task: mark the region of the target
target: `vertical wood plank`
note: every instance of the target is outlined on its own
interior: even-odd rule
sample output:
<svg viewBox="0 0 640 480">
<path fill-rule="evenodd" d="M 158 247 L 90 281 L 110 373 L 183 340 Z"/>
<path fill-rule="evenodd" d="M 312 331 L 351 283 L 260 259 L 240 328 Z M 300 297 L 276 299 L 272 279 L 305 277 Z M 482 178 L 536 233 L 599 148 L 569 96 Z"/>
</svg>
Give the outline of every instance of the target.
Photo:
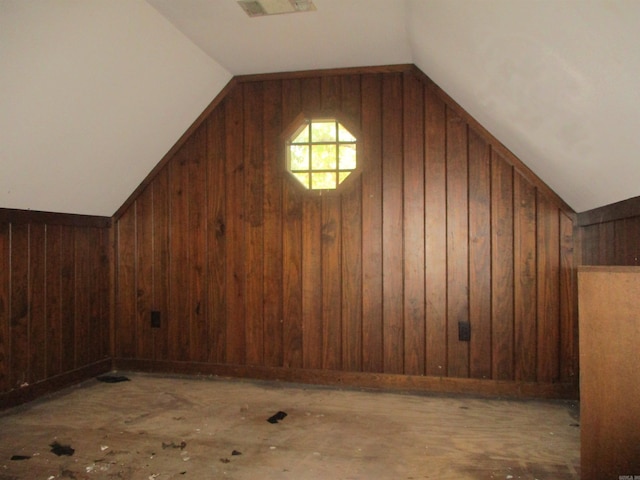
<svg viewBox="0 0 640 480">
<path fill-rule="evenodd" d="M 404 315 L 405 319 L 404 332 L 404 373 L 414 375 L 424 375 L 425 371 L 425 249 L 424 234 L 425 228 L 424 125 L 424 105 L 422 84 L 412 72 L 403 74 L 403 84 L 404 97 L 403 104 L 403 126 L 404 162 L 403 166 L 404 240 Z"/>
<path fill-rule="evenodd" d="M 513 286 L 513 168 L 509 165 L 494 151 L 492 155 L 492 374 L 494 379 L 501 380 L 513 380 L 513 325 L 514 309 Z"/>
<path fill-rule="evenodd" d="M 341 319 L 342 307 L 342 269 L 340 261 L 342 236 L 341 231 L 340 204 L 340 197 L 331 195 L 322 198 L 321 254 L 322 258 L 321 268 L 322 282 L 322 361 L 323 369 L 339 370 L 342 366 L 342 343 L 341 339 L 342 327 Z"/>
<path fill-rule="evenodd" d="M 11 388 L 17 388 L 29 380 L 29 293 L 29 224 L 12 224 L 10 269 L 11 281 L 11 314 L 10 318 L 11 336 Z"/>
<path fill-rule="evenodd" d="M 471 338 L 469 346 L 469 375 L 473 378 L 491 378 L 491 177 L 490 146 L 476 133 L 470 130 L 469 137 L 469 319 L 471 327 Z"/>
<path fill-rule="evenodd" d="M 100 239 L 99 244 L 101 272 L 100 276 L 97 278 L 99 291 L 98 295 L 99 299 L 96 303 L 99 307 L 99 329 L 100 333 L 99 354 L 99 358 L 103 359 L 112 357 L 111 348 L 111 329 L 112 307 L 112 270 L 113 259 L 112 255 L 111 228 L 102 228 L 98 231 Z"/>
<path fill-rule="evenodd" d="M 303 364 L 303 319 L 302 240 L 302 229 L 303 207 L 301 194 L 291 178 L 285 177 L 283 184 L 283 238 L 282 243 L 283 257 L 283 367 L 302 368 Z M 282 81 L 282 119 L 283 129 L 287 127 L 301 111 L 302 105 L 300 80 L 292 79 Z M 284 168 L 284 159 L 280 158 L 279 168 Z"/>
<path fill-rule="evenodd" d="M 537 379 L 541 382 L 556 382 L 559 378 L 559 317 L 560 313 L 559 296 L 559 264 L 560 260 L 559 243 L 559 213 L 557 207 L 550 202 L 547 198 L 539 194 L 537 198 L 538 228 L 537 238 L 538 264 L 538 292 L 537 352 Z"/>
<path fill-rule="evenodd" d="M 117 225 L 117 240 L 118 244 L 117 253 L 117 273 L 118 277 L 117 288 L 117 302 L 115 320 L 116 348 L 115 356 L 123 358 L 134 358 L 136 350 L 136 271 L 136 204 L 134 204 L 119 218 Z M 67 313 L 63 311 L 63 318 Z M 68 347 L 65 342 L 64 347 Z M 66 326 L 63 331 L 67 330 Z"/>
<path fill-rule="evenodd" d="M 190 327 L 189 252 L 189 183 L 188 164 L 191 153 L 191 141 L 187 141 L 169 164 L 170 215 L 169 236 L 170 241 L 169 290 L 170 299 L 167 326 L 169 340 L 169 350 L 168 355 L 170 360 L 189 360 Z"/>
<path fill-rule="evenodd" d="M 560 297 L 560 314 L 559 318 L 560 330 L 560 382 L 577 382 L 578 364 L 577 339 L 578 339 L 576 274 L 574 256 L 574 245 L 573 241 L 574 227 L 572 219 L 561 212 L 560 217 L 560 287 L 559 291 Z"/>
<path fill-rule="evenodd" d="M 234 247 L 227 250 L 225 271 L 226 275 L 227 303 L 226 362 L 232 364 L 244 364 L 246 360 L 245 309 L 245 282 L 246 278 L 245 265 L 246 248 L 244 223 L 245 219 L 244 178 L 245 163 L 243 156 L 244 149 L 243 142 L 243 93 L 241 85 L 237 85 L 228 95 L 225 101 L 226 119 L 225 129 L 226 133 L 226 168 L 225 175 L 227 183 L 226 212 L 228 237 L 228 244 Z"/>
<path fill-rule="evenodd" d="M 316 196 L 303 196 L 302 201 L 303 208 L 302 217 L 302 318 L 303 344 L 303 362 L 304 368 L 318 369 L 322 367 L 322 347 L 323 343 L 322 304 L 323 297 L 322 284 L 322 249 L 320 236 L 322 216 L 321 199 Z"/>
<path fill-rule="evenodd" d="M 48 338 L 47 347 L 46 376 L 51 377 L 61 373 L 62 341 L 61 293 L 61 251 L 63 247 L 61 240 L 61 227 L 56 225 L 47 225 L 47 232 L 46 276 L 45 280 L 46 284 L 46 293 L 45 297 L 46 309 L 46 334 Z"/>
<path fill-rule="evenodd" d="M 207 362 L 209 355 L 209 347 L 208 302 L 206 297 L 207 287 L 206 269 L 207 233 L 206 210 L 208 193 L 206 182 L 207 134 L 206 125 L 202 125 L 192 136 L 192 146 L 188 163 L 189 187 L 188 191 L 189 205 L 189 243 L 188 247 L 189 267 L 189 332 L 190 336 L 189 343 L 190 350 L 189 357 L 190 361 Z"/>
<path fill-rule="evenodd" d="M 169 246 L 169 183 L 168 168 L 164 168 L 156 177 L 153 183 L 153 239 L 153 250 L 152 257 L 153 267 L 152 271 L 153 275 L 153 294 L 152 309 L 161 313 L 161 327 L 153 331 L 154 353 L 154 359 L 160 360 L 169 359 L 169 337 L 168 332 L 170 295 Z"/>
<path fill-rule="evenodd" d="M 362 316 L 362 358 L 363 370 L 367 372 L 382 372 L 383 366 L 382 353 L 383 349 L 382 330 L 382 273 L 381 262 L 383 246 L 382 241 L 382 146 L 381 142 L 382 132 L 382 88 L 381 75 L 364 75 L 362 81 L 362 138 L 363 158 L 366 163 L 363 168 L 362 177 Z"/>
<path fill-rule="evenodd" d="M 280 81 L 265 81 L 264 87 L 263 134 L 264 174 L 264 273 L 264 335 L 263 339 L 264 361 L 265 366 L 283 366 L 283 295 L 284 291 L 283 276 L 283 211 L 281 145 L 278 140 L 283 128 L 282 123 L 282 89 Z"/>
<path fill-rule="evenodd" d="M 245 294 L 246 316 L 246 360 L 249 365 L 263 365 L 264 357 L 264 342 L 263 331 L 264 313 L 263 309 L 264 297 L 264 245 L 263 241 L 264 175 L 263 166 L 264 162 L 263 143 L 263 112 L 264 96 L 261 82 L 249 82 L 244 84 L 244 132 L 245 186 L 244 196 L 245 200 L 247 224 L 246 243 L 246 290 Z"/>
<path fill-rule="evenodd" d="M 382 86 L 382 217 L 382 232 L 384 248 L 382 252 L 383 286 L 383 364 L 385 373 L 402 373 L 404 369 L 403 253 L 402 233 L 403 229 L 403 171 L 402 158 L 403 154 L 402 109 L 403 87 L 401 74 L 393 74 L 384 76 Z"/>
<path fill-rule="evenodd" d="M 0 222 L 0 392 L 4 392 L 11 389 L 11 367 L 12 363 L 11 354 L 11 341 L 10 337 L 11 329 L 11 304 L 10 277 L 11 235 L 12 225 L 9 223 Z"/>
<path fill-rule="evenodd" d="M 303 360 L 305 368 L 322 368 L 323 358 L 323 330 L 322 303 L 323 299 L 322 268 L 322 246 L 321 241 L 322 219 L 322 200 L 319 196 L 303 195 L 302 236 L 302 268 L 303 296 L 302 300 L 303 342 Z M 301 99 L 303 111 L 307 114 L 315 114 L 319 112 L 322 105 L 320 77 L 312 77 L 301 80 Z"/>
<path fill-rule="evenodd" d="M 63 246 L 61 256 L 61 288 L 62 342 L 62 371 L 69 371 L 76 368 L 75 338 L 76 320 L 77 315 L 75 306 L 76 284 L 76 257 L 75 252 L 76 246 L 76 232 L 74 228 L 69 226 L 62 226 L 61 231 L 61 242 Z M 126 289 L 123 284 L 118 287 L 124 289 L 123 305 L 119 305 L 120 309 L 115 314 L 124 314 L 119 319 L 123 322 L 119 325 L 122 330 L 120 339 L 121 343 L 120 348 L 128 356 L 133 356 L 135 351 L 133 342 L 134 336 L 132 328 L 134 321 L 133 311 L 134 299 L 130 299 L 135 295 L 132 289 L 133 283 L 127 280 L 134 275 L 128 276 L 129 271 L 123 270 L 124 277 L 123 282 L 132 288 Z M 126 257 L 129 252 L 125 246 L 122 255 Z M 132 227 L 129 231 L 131 239 L 135 233 Z M 133 266 L 133 256 L 127 265 Z M 130 215 L 129 220 L 135 218 Z M 129 241 L 124 244 L 131 245 Z"/>
<path fill-rule="evenodd" d="M 446 208 L 446 110 L 444 102 L 430 89 L 425 89 L 425 96 L 425 263 L 426 277 L 425 281 L 426 295 L 426 374 L 434 376 L 447 376 L 447 279 L 446 256 L 447 251 Z"/>
<path fill-rule="evenodd" d="M 342 205 L 341 209 L 342 227 L 341 263 L 342 291 L 342 369 L 349 371 L 362 371 L 362 365 L 362 213 L 362 185 L 360 177 L 342 195 Z M 345 114 L 354 125 L 360 127 L 361 113 L 361 88 L 359 75 L 350 75 L 341 77 L 341 113 Z M 359 163 L 367 162 L 363 154 L 364 142 L 360 135 L 357 154 Z"/>
<path fill-rule="evenodd" d="M 514 180 L 514 315 L 514 362 L 514 379 L 520 381 L 536 381 L 537 350 L 536 313 L 537 309 L 536 296 L 536 199 L 536 189 L 520 175 L 515 175 Z"/>
<path fill-rule="evenodd" d="M 75 310 L 76 316 L 75 320 L 74 340 L 76 356 L 75 359 L 75 368 L 86 365 L 90 362 L 89 340 L 92 333 L 90 329 L 91 298 L 90 293 L 92 289 L 93 281 L 95 274 L 94 265 L 90 266 L 89 255 L 89 250 L 97 247 L 96 243 L 92 243 L 89 234 L 89 229 L 76 229 L 75 234 L 75 275 L 76 277 L 74 295 L 75 301 Z M 134 310 L 134 320 L 135 318 L 135 308 Z"/>
<path fill-rule="evenodd" d="M 218 108 L 213 113 L 208 124 L 208 155 L 207 170 L 208 188 L 207 201 L 208 229 L 208 286 L 210 351 L 209 356 L 209 362 L 216 363 L 224 363 L 226 356 L 226 336 L 227 326 L 226 303 L 226 262 L 228 230 L 226 216 L 226 187 L 225 164 L 226 149 L 225 136 L 226 131 L 225 124 L 224 109 Z"/>
<path fill-rule="evenodd" d="M 469 322 L 468 245 L 468 169 L 467 146 L 467 124 L 456 114 L 448 108 L 447 117 L 447 259 L 448 357 L 448 375 L 456 377 L 469 377 L 469 342 L 458 340 L 458 322 Z"/>
<path fill-rule="evenodd" d="M 46 223 L 31 224 L 30 230 L 29 253 L 29 303 L 30 307 L 29 324 L 29 382 L 34 383 L 46 379 L 46 364 L 48 345 L 45 298 L 46 294 L 45 272 L 46 264 Z"/>
<path fill-rule="evenodd" d="M 341 196 L 322 196 L 321 205 L 322 212 L 321 241 L 322 309 L 322 366 L 326 369 L 337 370 L 342 368 L 342 282 L 341 251 L 342 236 L 341 205 Z M 333 113 L 339 109 L 341 101 L 341 84 L 339 76 L 322 76 L 321 81 L 321 110 Z"/>
<path fill-rule="evenodd" d="M 136 201 L 136 284 L 136 330 L 137 334 L 136 345 L 136 358 L 148 359 L 153 358 L 154 346 L 154 339 L 151 327 L 151 319 L 150 314 L 153 295 L 153 186 L 148 186 Z"/>
</svg>

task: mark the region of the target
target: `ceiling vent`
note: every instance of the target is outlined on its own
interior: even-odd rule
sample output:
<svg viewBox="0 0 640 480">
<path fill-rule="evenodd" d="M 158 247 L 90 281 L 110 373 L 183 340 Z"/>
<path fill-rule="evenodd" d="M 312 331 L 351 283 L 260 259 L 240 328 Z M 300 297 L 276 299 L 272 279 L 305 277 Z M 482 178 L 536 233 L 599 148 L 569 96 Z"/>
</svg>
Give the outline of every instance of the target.
<svg viewBox="0 0 640 480">
<path fill-rule="evenodd" d="M 247 14 L 250 17 L 255 17 L 288 13 L 316 11 L 316 7 L 311 0 L 239 0 L 238 3 Z"/>
</svg>

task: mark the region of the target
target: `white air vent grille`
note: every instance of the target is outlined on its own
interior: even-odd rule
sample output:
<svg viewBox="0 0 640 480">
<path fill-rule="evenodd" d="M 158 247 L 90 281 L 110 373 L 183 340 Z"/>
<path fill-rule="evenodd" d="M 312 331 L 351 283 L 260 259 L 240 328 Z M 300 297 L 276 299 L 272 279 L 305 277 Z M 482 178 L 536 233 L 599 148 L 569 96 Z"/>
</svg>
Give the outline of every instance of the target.
<svg viewBox="0 0 640 480">
<path fill-rule="evenodd" d="M 307 12 L 317 10 L 312 0 L 239 0 L 238 3 L 248 16 L 253 17 L 282 14 L 286 13 Z"/>
</svg>

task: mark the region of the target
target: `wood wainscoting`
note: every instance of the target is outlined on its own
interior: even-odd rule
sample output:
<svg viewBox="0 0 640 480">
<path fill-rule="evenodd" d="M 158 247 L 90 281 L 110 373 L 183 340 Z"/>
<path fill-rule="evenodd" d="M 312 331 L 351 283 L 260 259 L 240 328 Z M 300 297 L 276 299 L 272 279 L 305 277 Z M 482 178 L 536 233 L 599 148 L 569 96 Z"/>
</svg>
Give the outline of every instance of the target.
<svg viewBox="0 0 640 480">
<path fill-rule="evenodd" d="M 111 301 L 110 286 L 112 281 L 110 228 L 111 218 L 0 209 L 0 408 L 14 405 L 80 381 L 111 369 L 110 326 Z"/>
<path fill-rule="evenodd" d="M 390 375 L 466 380 L 478 386 L 484 379 L 499 394 L 498 382 L 538 386 L 542 394 L 555 384 L 559 393 L 570 387 L 577 396 L 577 334 L 574 243 L 575 213 L 513 155 L 413 65 L 378 68 L 237 77 L 114 217 L 115 252 L 115 365 L 209 365 L 209 371 L 239 368 L 246 376 L 267 372 L 310 372 L 308 379 L 320 371 L 354 382 L 368 374 L 375 380 Z M 337 111 L 360 129 L 358 145 L 362 174 L 338 195 L 319 195 L 301 190 L 284 172 L 282 131 L 300 114 L 314 114 Z M 459 322 L 470 323 L 470 341 L 459 340 Z M 158 328 L 151 328 L 151 311 L 157 312 Z"/>
</svg>

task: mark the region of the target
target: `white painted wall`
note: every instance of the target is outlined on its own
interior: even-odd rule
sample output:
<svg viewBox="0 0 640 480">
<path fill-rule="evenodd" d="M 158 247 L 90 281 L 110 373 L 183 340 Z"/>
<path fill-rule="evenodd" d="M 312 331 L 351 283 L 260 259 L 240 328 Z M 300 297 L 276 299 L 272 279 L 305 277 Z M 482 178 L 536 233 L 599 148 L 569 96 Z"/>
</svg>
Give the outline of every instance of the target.
<svg viewBox="0 0 640 480">
<path fill-rule="evenodd" d="M 144 0 L 1 0 L 0 5 L 0 207 L 110 216 L 116 211 L 163 156 L 231 78 L 230 73 L 201 51 Z"/>
</svg>

